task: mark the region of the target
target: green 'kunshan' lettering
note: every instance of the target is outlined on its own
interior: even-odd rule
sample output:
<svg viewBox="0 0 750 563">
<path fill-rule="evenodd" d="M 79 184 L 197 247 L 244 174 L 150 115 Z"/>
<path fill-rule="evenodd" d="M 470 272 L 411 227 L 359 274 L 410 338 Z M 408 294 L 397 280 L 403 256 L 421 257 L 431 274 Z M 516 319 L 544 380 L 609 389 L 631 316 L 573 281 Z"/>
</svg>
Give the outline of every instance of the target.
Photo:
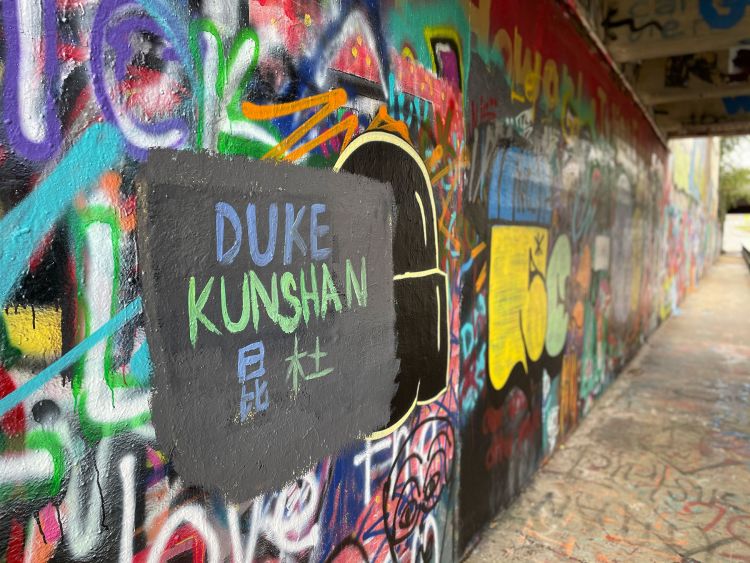
<svg viewBox="0 0 750 563">
<path fill-rule="evenodd" d="M 287 271 L 279 276 L 274 272 L 266 285 L 253 270 L 243 274 L 241 287 L 228 287 L 223 276 L 219 277 L 221 322 L 226 331 L 233 334 L 245 331 L 252 320 L 252 326 L 256 333 L 262 325 L 262 316 L 288 334 L 294 333 L 303 321 L 306 327 L 314 319 L 325 319 L 329 313 L 366 307 L 368 298 L 366 258 L 361 256 L 359 272 L 348 258 L 345 263 L 345 277 L 343 288 L 338 287 L 326 263 L 322 263 L 319 270 L 315 263 L 309 265 L 309 271 L 302 267 L 297 274 Z M 214 296 L 212 292 L 215 280 L 215 276 L 211 276 L 196 299 L 196 277 L 190 276 L 188 290 L 188 317 L 190 342 L 194 348 L 198 340 L 199 325 L 215 335 L 223 335 L 204 310 Z M 230 310 L 229 303 L 237 303 L 239 299 L 228 299 L 228 293 L 241 291 L 241 311 Z"/>
<path fill-rule="evenodd" d="M 221 333 L 213 323 L 203 314 L 203 309 L 208 301 L 215 277 L 211 277 L 201 292 L 197 302 L 195 297 L 196 291 L 196 286 L 195 277 L 191 276 L 189 281 L 188 298 L 188 308 L 189 330 L 191 344 L 194 348 L 197 340 L 198 324 L 199 322 L 203 324 L 207 330 L 221 336 Z"/>
</svg>

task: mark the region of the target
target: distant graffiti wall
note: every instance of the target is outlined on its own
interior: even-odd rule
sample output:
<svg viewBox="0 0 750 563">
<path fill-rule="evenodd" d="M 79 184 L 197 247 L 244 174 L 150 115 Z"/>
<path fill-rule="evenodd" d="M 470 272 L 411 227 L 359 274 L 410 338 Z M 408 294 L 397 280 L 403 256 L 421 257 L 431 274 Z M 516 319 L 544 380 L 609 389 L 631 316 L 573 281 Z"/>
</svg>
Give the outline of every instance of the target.
<svg viewBox="0 0 750 563">
<path fill-rule="evenodd" d="M 457 560 L 491 517 L 509 503 L 572 429 L 653 330 L 675 311 L 713 259 L 721 242 L 716 221 L 718 144 L 714 141 L 681 141 L 665 146 L 577 23 L 574 3 L 555 0 L 445 1 L 307 0 L 4 0 L 2 4 L 2 121 L 0 125 L 0 557 L 6 561 L 250 562 L 255 561 L 421 562 Z"/>
</svg>

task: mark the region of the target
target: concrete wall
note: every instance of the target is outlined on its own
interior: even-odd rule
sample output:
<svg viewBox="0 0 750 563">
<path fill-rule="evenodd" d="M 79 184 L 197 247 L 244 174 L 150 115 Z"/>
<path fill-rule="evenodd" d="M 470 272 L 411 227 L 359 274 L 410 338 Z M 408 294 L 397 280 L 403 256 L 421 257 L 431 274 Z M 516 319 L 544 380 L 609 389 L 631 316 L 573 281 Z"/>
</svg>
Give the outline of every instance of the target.
<svg viewBox="0 0 750 563">
<path fill-rule="evenodd" d="M 94 1 L 5 0 L 3 7 L 3 113 L 0 161 L 0 297 L 4 304 L 0 329 L 0 552 L 7 560 L 262 561 L 433 561 L 457 559 L 488 519 L 514 497 L 658 324 L 672 313 L 717 253 L 715 141 L 682 142 L 668 150 L 579 27 L 572 7 L 554 0 L 342 2 L 110 0 Z"/>
</svg>

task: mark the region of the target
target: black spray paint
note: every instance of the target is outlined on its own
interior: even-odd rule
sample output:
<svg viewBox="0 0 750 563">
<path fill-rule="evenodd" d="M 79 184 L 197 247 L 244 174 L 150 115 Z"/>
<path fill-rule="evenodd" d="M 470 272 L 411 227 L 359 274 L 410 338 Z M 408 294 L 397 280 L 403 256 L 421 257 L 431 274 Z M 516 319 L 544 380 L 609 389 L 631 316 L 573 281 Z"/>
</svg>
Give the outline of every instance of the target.
<svg viewBox="0 0 750 563">
<path fill-rule="evenodd" d="M 392 425 L 408 414 L 416 401 L 423 404 L 436 399 L 446 390 L 449 342 L 448 320 L 447 277 L 438 266 L 436 218 L 429 181 L 421 159 L 395 136 L 377 132 L 363 135 L 344 152 L 338 165 L 341 169 L 388 183 L 392 186 L 397 208 L 393 244 L 393 266 L 396 303 L 397 355 L 400 362 L 400 369 L 397 380 L 398 390 L 393 400 L 391 420 Z"/>
</svg>

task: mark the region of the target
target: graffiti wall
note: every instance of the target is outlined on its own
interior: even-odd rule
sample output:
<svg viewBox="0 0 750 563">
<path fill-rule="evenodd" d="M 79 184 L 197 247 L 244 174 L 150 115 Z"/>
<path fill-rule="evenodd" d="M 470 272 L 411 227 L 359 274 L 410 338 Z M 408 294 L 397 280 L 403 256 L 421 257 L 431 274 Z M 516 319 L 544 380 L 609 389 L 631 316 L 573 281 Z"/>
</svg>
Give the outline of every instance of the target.
<svg viewBox="0 0 750 563">
<path fill-rule="evenodd" d="M 2 4 L 2 122 L 0 126 L 0 531 L 0 559 L 15 561 L 260 561 L 419 562 L 457 559 L 489 518 L 513 498 L 657 325 L 672 313 L 711 261 L 717 247 L 714 144 L 664 145 L 579 27 L 572 3 L 555 0 L 390 0 L 190 0 L 5 0 Z"/>
<path fill-rule="evenodd" d="M 672 180 L 671 192 L 666 207 L 666 244 L 671 250 L 664 273 L 663 289 L 666 293 L 662 305 L 662 319 L 677 309 L 679 302 L 694 288 L 705 269 L 719 253 L 722 245 L 722 229 L 718 222 L 718 191 L 720 155 L 719 137 L 670 140 L 670 176 Z"/>
</svg>

